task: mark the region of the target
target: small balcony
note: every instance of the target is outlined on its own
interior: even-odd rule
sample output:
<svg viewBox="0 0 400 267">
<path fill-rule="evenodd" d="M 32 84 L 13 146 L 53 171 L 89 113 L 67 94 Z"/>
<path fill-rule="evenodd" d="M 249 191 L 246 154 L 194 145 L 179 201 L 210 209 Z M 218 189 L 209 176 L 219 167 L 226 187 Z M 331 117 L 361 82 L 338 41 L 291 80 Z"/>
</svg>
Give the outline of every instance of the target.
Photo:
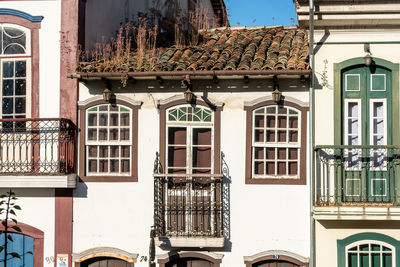
<svg viewBox="0 0 400 267">
<path fill-rule="evenodd" d="M 361 215 L 366 218 L 373 216 L 376 218 L 390 216 L 400 216 L 400 198 L 397 189 L 399 185 L 398 176 L 400 173 L 400 147 L 396 146 L 317 146 L 315 150 L 315 185 L 314 214 L 323 218 L 333 218 L 330 216 L 338 216 L 342 219 L 359 219 Z"/>
<path fill-rule="evenodd" d="M 76 184 L 75 157 L 76 131 L 76 127 L 70 120 L 64 119 L 0 119 L 0 187 L 43 188 L 74 188 Z"/>
</svg>

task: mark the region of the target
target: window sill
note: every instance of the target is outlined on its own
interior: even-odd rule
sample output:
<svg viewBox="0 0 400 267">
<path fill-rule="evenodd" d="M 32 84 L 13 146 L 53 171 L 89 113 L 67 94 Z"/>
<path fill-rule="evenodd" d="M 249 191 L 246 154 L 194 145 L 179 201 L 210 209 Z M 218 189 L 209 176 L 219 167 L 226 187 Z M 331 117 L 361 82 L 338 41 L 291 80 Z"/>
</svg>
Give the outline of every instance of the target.
<svg viewBox="0 0 400 267">
<path fill-rule="evenodd" d="M 62 174 L 60 175 L 14 175 L 0 176 L 0 188 L 76 188 L 76 174 Z"/>
<path fill-rule="evenodd" d="M 253 178 L 249 177 L 251 178 L 246 178 L 245 183 L 248 184 L 273 184 L 292 185 L 306 185 L 306 181 L 305 177 L 295 178 L 289 177 L 291 178 Z"/>
<path fill-rule="evenodd" d="M 155 244 L 158 246 L 162 247 L 166 247 L 173 248 L 171 247 L 202 248 L 223 248 L 225 245 L 225 238 L 223 237 L 157 237 L 155 240 Z"/>
</svg>

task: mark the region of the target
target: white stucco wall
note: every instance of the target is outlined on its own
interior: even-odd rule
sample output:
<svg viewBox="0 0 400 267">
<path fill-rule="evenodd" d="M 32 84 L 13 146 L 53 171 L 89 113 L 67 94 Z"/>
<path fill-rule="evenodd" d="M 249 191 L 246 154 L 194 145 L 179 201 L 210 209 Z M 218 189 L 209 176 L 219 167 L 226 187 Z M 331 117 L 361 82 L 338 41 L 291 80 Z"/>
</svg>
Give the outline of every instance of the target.
<svg viewBox="0 0 400 267">
<path fill-rule="evenodd" d="M 0 8 L 7 8 L 14 9 L 25 12 L 33 16 L 42 16 L 44 17 L 41 23 L 41 28 L 39 31 L 39 47 L 40 61 L 39 70 L 40 74 L 39 78 L 40 98 L 40 117 L 52 117 L 56 118 L 59 117 L 59 113 L 60 77 L 60 34 L 61 12 L 61 0 L 50 0 L 44 1 L 40 0 L 38 1 L 0 1 Z"/>
<path fill-rule="evenodd" d="M 278 249 L 290 251 L 308 258 L 309 254 L 309 190 L 307 185 L 245 185 L 245 119 L 244 102 L 253 100 L 271 94 L 272 86 L 265 86 L 265 81 L 251 82 L 247 85 L 242 82 L 222 81 L 217 85 L 207 81 L 194 88 L 194 93 L 200 96 L 203 87 L 208 86 L 208 99 L 225 104 L 221 113 L 221 149 L 224 153 L 232 181 L 230 189 L 230 222 L 231 244 L 221 250 L 212 250 L 224 255 L 221 267 L 244 266 L 243 256 L 249 256 L 263 251 Z M 147 266 L 149 262 L 140 262 L 140 256 L 148 256 L 150 227 L 153 223 L 153 179 L 152 175 L 155 152 L 159 150 L 159 113 L 155 105 L 157 101 L 184 92 L 180 87 L 171 88 L 168 81 L 160 88 L 159 82 L 148 82 L 149 88 L 143 88 L 144 82 L 137 81 L 131 88 L 129 84 L 126 88 L 118 89 L 119 84 L 117 80 L 113 85 L 113 91 L 143 102 L 139 114 L 139 149 L 138 153 L 139 179 L 138 183 L 97 183 L 93 182 L 79 183 L 74 197 L 74 240 L 73 249 L 75 253 L 98 246 L 112 246 L 140 255 L 136 266 Z M 306 84 L 300 89 L 291 84 L 281 83 L 280 87 L 284 95 L 294 97 L 307 103 L 308 96 Z M 101 91 L 105 84 L 98 82 L 90 82 L 85 85 L 80 83 L 80 100 L 84 100 Z M 167 253 L 167 250 L 156 249 L 158 255 Z"/>
</svg>

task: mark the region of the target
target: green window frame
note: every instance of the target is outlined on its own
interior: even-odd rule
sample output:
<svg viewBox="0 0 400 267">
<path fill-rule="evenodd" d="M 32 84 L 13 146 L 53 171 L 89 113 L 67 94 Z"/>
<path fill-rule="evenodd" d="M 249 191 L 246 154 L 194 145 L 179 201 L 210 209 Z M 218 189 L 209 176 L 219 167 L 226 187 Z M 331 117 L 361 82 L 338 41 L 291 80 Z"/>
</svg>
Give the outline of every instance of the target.
<svg viewBox="0 0 400 267">
<path fill-rule="evenodd" d="M 400 241 L 397 240 L 389 236 L 383 234 L 377 233 L 368 232 L 364 233 L 355 234 L 346 238 L 341 240 L 337 240 L 337 255 L 338 267 L 350 267 L 346 261 L 347 257 L 347 250 L 354 246 L 359 246 L 363 244 L 373 244 L 375 243 L 392 249 L 392 256 L 394 260 L 392 266 L 400 266 Z M 385 265 L 380 267 L 386 267 Z"/>
</svg>

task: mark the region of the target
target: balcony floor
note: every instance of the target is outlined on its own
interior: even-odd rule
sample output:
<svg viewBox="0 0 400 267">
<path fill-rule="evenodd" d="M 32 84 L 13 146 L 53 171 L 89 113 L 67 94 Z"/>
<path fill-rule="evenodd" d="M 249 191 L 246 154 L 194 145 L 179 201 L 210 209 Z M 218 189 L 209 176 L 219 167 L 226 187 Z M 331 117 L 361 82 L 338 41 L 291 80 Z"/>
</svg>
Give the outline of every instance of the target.
<svg viewBox="0 0 400 267">
<path fill-rule="evenodd" d="M 76 180 L 77 174 L 61 174 L 59 175 L 3 175 L 0 176 L 0 188 L 76 188 Z"/>
<path fill-rule="evenodd" d="M 313 215 L 316 220 L 400 220 L 400 206 L 395 206 L 392 204 L 381 204 L 383 203 L 376 204 L 371 203 L 364 205 L 352 205 L 330 206 L 314 206 L 313 211 Z"/>
</svg>

